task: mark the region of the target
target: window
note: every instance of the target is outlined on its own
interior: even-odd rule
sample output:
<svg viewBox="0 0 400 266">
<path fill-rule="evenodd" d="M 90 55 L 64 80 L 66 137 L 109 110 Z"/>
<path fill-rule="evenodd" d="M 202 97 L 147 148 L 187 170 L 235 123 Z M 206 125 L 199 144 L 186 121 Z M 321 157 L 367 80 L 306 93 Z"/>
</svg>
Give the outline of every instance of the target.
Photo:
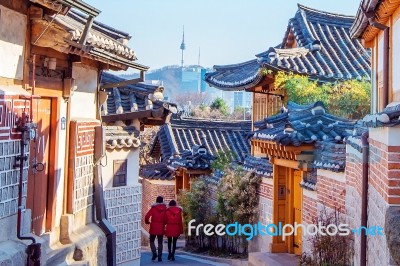
<svg viewBox="0 0 400 266">
<path fill-rule="evenodd" d="M 114 160 L 113 162 L 114 172 L 113 183 L 113 187 L 126 186 L 127 184 L 127 160 Z"/>
</svg>

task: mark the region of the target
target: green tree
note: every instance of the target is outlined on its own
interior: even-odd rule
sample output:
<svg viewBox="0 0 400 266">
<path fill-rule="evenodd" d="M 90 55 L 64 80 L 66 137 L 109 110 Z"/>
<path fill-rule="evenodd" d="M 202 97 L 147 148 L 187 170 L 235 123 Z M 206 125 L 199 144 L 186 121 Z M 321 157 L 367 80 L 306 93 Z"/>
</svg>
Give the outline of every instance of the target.
<svg viewBox="0 0 400 266">
<path fill-rule="evenodd" d="M 333 83 L 324 83 L 322 84 L 314 80 L 310 80 L 307 76 L 290 73 L 279 72 L 275 77 L 274 88 L 281 89 L 286 94 L 287 100 L 295 102 L 299 104 L 309 104 L 318 101 L 322 101 L 329 112 L 335 115 L 345 117 L 352 119 L 359 119 L 369 113 L 370 107 L 370 102 L 371 84 L 367 79 L 357 80 L 338 81 Z"/>
<path fill-rule="evenodd" d="M 218 110 L 225 116 L 229 114 L 229 107 L 223 99 L 219 97 L 218 97 L 211 103 L 210 108 L 213 110 Z"/>
</svg>

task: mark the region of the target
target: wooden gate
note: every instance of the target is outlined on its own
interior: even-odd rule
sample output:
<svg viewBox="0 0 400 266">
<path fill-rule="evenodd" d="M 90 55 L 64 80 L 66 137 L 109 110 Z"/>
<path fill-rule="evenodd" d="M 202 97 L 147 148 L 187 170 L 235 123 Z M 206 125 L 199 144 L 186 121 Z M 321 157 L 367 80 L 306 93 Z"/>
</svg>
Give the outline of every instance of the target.
<svg viewBox="0 0 400 266">
<path fill-rule="evenodd" d="M 35 140 L 31 142 L 30 149 L 28 186 L 26 207 L 32 211 L 31 220 L 32 232 L 37 235 L 40 235 L 45 232 L 45 227 L 48 191 L 49 179 L 50 140 L 51 132 L 51 98 L 41 98 L 33 101 L 33 121 L 37 123 L 37 136 Z M 37 166 L 35 170 L 35 165 Z"/>
<path fill-rule="evenodd" d="M 295 170 L 293 176 L 293 219 L 295 223 L 300 224 L 302 223 L 302 200 L 300 184 L 301 180 L 301 171 L 300 171 Z M 294 235 L 293 240 L 294 253 L 297 255 L 301 255 L 302 251 L 302 232 L 300 227 L 297 231 L 297 235 Z"/>
</svg>

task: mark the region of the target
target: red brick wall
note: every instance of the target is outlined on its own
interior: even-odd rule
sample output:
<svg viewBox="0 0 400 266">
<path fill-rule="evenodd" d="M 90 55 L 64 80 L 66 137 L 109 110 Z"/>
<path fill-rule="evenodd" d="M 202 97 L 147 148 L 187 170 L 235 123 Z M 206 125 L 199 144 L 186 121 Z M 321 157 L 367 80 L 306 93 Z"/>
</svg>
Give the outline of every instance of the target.
<svg viewBox="0 0 400 266">
<path fill-rule="evenodd" d="M 362 154 L 357 151 L 355 149 L 354 151 L 346 154 L 346 167 L 345 171 L 346 175 L 346 185 L 355 188 L 360 197 L 361 197 L 362 191 Z M 357 152 L 358 156 L 357 157 L 355 153 L 352 152 Z"/>
<path fill-rule="evenodd" d="M 143 179 L 142 182 L 142 227 L 149 231 L 149 225 L 145 224 L 144 219 L 145 215 L 150 208 L 152 203 L 154 204 L 157 196 L 164 196 L 164 201 L 167 205 L 171 199 L 176 199 L 175 194 L 175 185 L 171 185 L 170 181 L 165 181 L 165 184 L 162 185 L 163 181 L 157 181 L 156 180 L 157 184 L 151 182 L 151 180 Z"/>
<path fill-rule="evenodd" d="M 303 199 L 302 216 L 302 220 L 304 223 L 311 224 L 315 223 L 315 219 L 317 218 L 317 204 L 316 200 L 307 196 L 303 194 Z"/>
<path fill-rule="evenodd" d="M 370 175 L 369 182 L 372 187 L 381 195 L 384 200 L 390 204 L 400 204 L 400 146 L 388 146 L 375 140 L 370 139 Z"/>
<path fill-rule="evenodd" d="M 323 171 L 318 170 L 318 177 L 317 175 L 318 181 L 317 187 L 318 197 L 318 203 L 319 203 L 331 209 L 336 209 L 344 214 L 345 211 L 345 196 L 346 198 L 345 182 L 341 182 L 332 178 L 320 174 Z M 338 175 L 338 173 L 327 171 L 325 172 L 330 174 L 328 176 L 334 175 Z"/>
</svg>

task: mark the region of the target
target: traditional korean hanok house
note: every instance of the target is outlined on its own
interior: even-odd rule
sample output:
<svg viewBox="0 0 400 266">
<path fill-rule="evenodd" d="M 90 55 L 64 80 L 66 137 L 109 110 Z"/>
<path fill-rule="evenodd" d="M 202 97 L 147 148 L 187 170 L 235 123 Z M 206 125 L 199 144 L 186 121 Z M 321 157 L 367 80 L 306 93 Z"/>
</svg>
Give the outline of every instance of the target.
<svg viewBox="0 0 400 266">
<path fill-rule="evenodd" d="M 273 178 L 269 183 L 271 187 L 267 209 L 271 211 L 264 214 L 270 219 L 267 224 L 313 224 L 318 216 L 318 210 L 325 209 L 329 211 L 337 211 L 345 215 L 346 178 L 344 174 L 346 153 L 344 141 L 346 137 L 352 136 L 355 126 L 355 122 L 327 114 L 322 103 L 318 102 L 308 106 L 303 106 L 288 102 L 288 111 L 267 118 L 254 124 L 257 129 L 252 139 L 252 145 L 254 149 L 254 153 L 268 158 L 273 166 Z M 263 236 L 258 239 L 262 251 L 299 254 L 312 251 L 307 236 L 299 234 L 285 238 L 277 236 Z"/>
<path fill-rule="evenodd" d="M 99 157 L 93 158 L 101 145 L 95 146 L 95 128 L 100 125 L 99 101 L 101 97 L 98 93 L 101 70 L 125 70 L 130 67 L 143 72 L 149 68 L 136 63 L 135 52 L 127 46 L 129 35 L 93 20 L 101 11 L 81 1 L 34 1 L 6 0 L 0 2 L 0 89 L 1 93 L 0 189 L 0 262 L 24 265 L 27 260 L 44 265 L 58 265 L 68 258 L 95 265 L 115 265 L 115 259 L 112 226 L 98 214 L 93 216 L 94 205 L 100 209 L 105 204 L 100 199 L 101 189 L 94 190 L 94 165 Z M 95 224 L 96 219 L 102 228 Z M 23 242 L 17 239 L 28 240 Z"/>
<path fill-rule="evenodd" d="M 298 4 L 298 10 L 293 18 L 289 19 L 289 23 L 282 42 L 277 46 L 257 55 L 255 59 L 243 63 L 224 66 L 214 66 L 214 72 L 206 74 L 206 80 L 210 85 L 223 90 L 245 90 L 253 92 L 253 122 L 263 120 L 279 112 L 283 104 L 287 101 L 285 91 L 274 87 L 274 76 L 278 71 L 291 72 L 304 75 L 320 82 L 331 82 L 350 79 L 371 79 L 370 52 L 356 39 L 350 39 L 350 29 L 356 17 L 320 11 Z M 300 170 L 311 165 L 314 159 L 314 151 L 319 147 L 326 149 L 332 149 L 329 155 L 338 149 L 337 145 L 323 144 L 310 144 L 301 142 L 301 147 L 273 145 L 265 148 L 271 152 L 275 151 L 279 154 L 277 162 L 281 162 L 281 156 L 289 164 L 284 167 L 300 167 L 295 171 L 280 171 L 281 178 L 291 178 L 286 185 L 291 185 L 301 182 L 303 189 L 295 190 L 304 196 L 303 205 L 316 202 L 315 184 L 308 180 L 315 180 L 317 172 L 313 171 L 302 171 L 307 174 L 299 177 Z M 265 221 L 265 209 L 268 213 L 269 222 L 278 219 L 273 215 L 278 215 L 275 204 L 279 199 L 279 187 L 274 173 L 274 179 L 263 178 L 262 187 L 265 192 L 260 194 L 260 221 Z M 281 241 L 269 243 L 273 240 L 259 237 L 250 246 L 253 251 L 279 251 L 299 253 L 308 249 L 304 240 L 302 249 L 298 242 L 289 246 L 293 239 L 283 245 Z M 303 222 L 311 223 L 316 214 L 316 205 L 310 204 L 311 211 L 303 211 Z M 252 156 L 259 157 L 265 157 L 267 152 L 259 153 L 258 141 L 252 141 Z M 325 172 L 324 176 L 334 176 L 341 175 L 343 160 L 340 165 L 334 165 L 333 171 Z M 306 164 L 298 165 L 303 159 L 312 160 Z M 324 162 L 321 167 L 331 167 L 322 156 Z M 340 149 L 341 158 L 343 158 L 343 143 Z M 340 170 L 339 175 L 335 173 L 337 166 Z M 281 167 L 274 166 L 274 170 Z M 293 208 L 289 204 L 286 208 Z M 316 134 L 317 140 L 321 138 Z M 274 123 L 273 119 L 268 124 Z M 280 192 L 285 193 L 284 188 Z M 257 126 L 254 122 L 253 128 Z M 296 182 L 292 181 L 296 177 Z"/>
<path fill-rule="evenodd" d="M 244 90 L 253 92 L 253 122 L 277 113 L 286 99 L 286 93 L 278 88 L 274 88 L 274 76 L 278 71 L 291 72 L 308 76 L 320 82 L 333 82 L 338 80 L 370 78 L 370 53 L 362 46 L 360 41 L 350 38 L 349 30 L 354 20 L 354 16 L 349 16 L 321 11 L 300 5 L 298 5 L 298 10 L 293 18 L 289 19 L 289 23 L 282 42 L 278 45 L 270 48 L 266 51 L 256 55 L 255 59 L 238 64 L 214 66 L 214 72 L 207 73 L 205 79 L 208 84 L 219 89 L 229 91 L 237 91 Z"/>
<path fill-rule="evenodd" d="M 141 128 L 147 125 L 162 125 L 169 120 L 172 112 L 176 113 L 176 106 L 162 101 L 164 88 L 158 84 L 152 84 L 140 83 L 125 85 L 128 81 L 107 73 L 103 73 L 101 79 L 101 87 L 107 94 L 107 99 L 102 106 L 102 118 L 103 126 L 97 130 L 103 130 L 105 149 L 104 157 L 101 161 L 101 172 L 107 218 L 116 230 L 116 239 L 117 243 L 116 252 L 117 265 L 140 265 L 141 231 L 141 204 L 142 200 L 141 185 L 138 180 L 139 176 L 139 153 L 140 141 L 139 136 Z"/>
<path fill-rule="evenodd" d="M 352 149 L 349 148 L 347 159 L 352 165 L 351 171 L 355 180 L 363 180 L 362 182 L 358 181 L 354 192 L 358 197 L 362 197 L 362 204 L 358 201 L 356 207 L 362 215 L 361 225 L 376 226 L 384 227 L 385 232 L 384 236 L 378 237 L 367 236 L 362 239 L 359 248 L 360 265 L 400 265 L 400 179 L 400 128 L 399 124 L 400 106 L 400 80 L 399 73 L 400 63 L 398 59 L 400 51 L 400 0 L 386 0 L 380 1 L 362 0 L 356 18 L 351 29 L 351 37 L 360 39 L 367 48 L 371 48 L 372 54 L 372 80 L 371 115 L 366 116 L 363 120 L 364 126 L 368 126 L 369 136 L 365 134 L 362 138 L 352 139 Z"/>
<path fill-rule="evenodd" d="M 181 119 L 172 119 L 170 123 L 163 125 L 159 130 L 154 140 L 150 155 L 157 159 L 159 163 L 141 166 L 140 175 L 142 179 L 143 194 L 142 211 L 145 213 L 158 195 L 163 195 L 166 202 L 172 199 L 176 199 L 177 195 L 181 189 L 190 189 L 190 181 L 192 178 L 210 174 L 212 161 L 219 152 L 231 153 L 235 160 L 239 163 L 243 163 L 246 156 L 250 151 L 250 147 L 249 136 L 251 127 L 250 122 L 246 121 L 233 122 L 221 121 L 211 121 L 196 119 L 183 118 Z M 148 230 L 149 228 L 142 220 L 142 225 L 144 229 Z"/>
</svg>

